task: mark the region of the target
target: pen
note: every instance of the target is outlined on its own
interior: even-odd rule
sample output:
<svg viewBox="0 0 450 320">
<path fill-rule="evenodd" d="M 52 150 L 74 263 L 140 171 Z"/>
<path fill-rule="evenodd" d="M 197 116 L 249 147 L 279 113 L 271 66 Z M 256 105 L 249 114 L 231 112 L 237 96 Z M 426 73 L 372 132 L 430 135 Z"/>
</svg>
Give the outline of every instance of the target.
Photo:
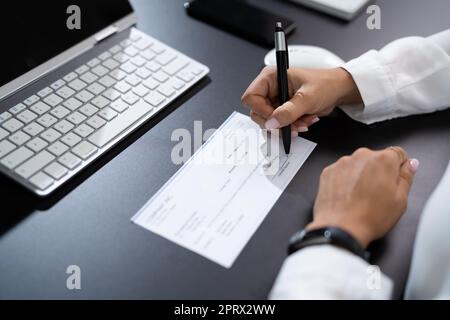
<svg viewBox="0 0 450 320">
<path fill-rule="evenodd" d="M 278 88 L 279 98 L 279 104 L 280 106 L 289 100 L 288 79 L 287 71 L 289 67 L 288 54 L 288 50 L 284 31 L 281 22 L 277 22 L 275 30 L 275 47 L 276 51 L 277 73 Z M 284 149 L 286 154 L 290 154 L 291 138 L 291 126 L 287 125 L 281 129 Z"/>
</svg>

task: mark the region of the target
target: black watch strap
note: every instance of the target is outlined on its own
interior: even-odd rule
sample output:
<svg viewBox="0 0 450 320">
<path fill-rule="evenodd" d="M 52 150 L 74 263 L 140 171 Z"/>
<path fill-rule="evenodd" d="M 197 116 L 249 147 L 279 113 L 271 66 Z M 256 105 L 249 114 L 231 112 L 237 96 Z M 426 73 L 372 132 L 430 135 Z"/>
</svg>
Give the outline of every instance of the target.
<svg viewBox="0 0 450 320">
<path fill-rule="evenodd" d="M 347 250 L 367 261 L 369 259 L 370 255 L 359 243 L 355 238 L 345 231 L 336 227 L 328 227 L 312 230 L 304 230 L 293 235 L 290 241 L 288 252 L 290 254 L 309 246 L 330 244 Z"/>
</svg>

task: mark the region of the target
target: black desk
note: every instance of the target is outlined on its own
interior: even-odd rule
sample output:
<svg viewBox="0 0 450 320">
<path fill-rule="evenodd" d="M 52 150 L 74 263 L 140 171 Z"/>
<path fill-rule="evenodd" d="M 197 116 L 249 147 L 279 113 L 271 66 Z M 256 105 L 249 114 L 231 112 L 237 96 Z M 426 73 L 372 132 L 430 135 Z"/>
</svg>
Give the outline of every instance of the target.
<svg viewBox="0 0 450 320">
<path fill-rule="evenodd" d="M 412 155 L 420 159 L 422 164 L 411 193 L 409 210 L 390 235 L 376 245 L 376 261 L 396 282 L 395 296 L 400 297 L 407 276 L 416 226 L 425 201 L 439 180 L 450 158 L 450 111 L 393 121 L 370 128 L 351 121 L 342 114 L 320 121 L 306 137 L 318 143 L 318 147 L 297 175 L 229 271 L 132 223 L 129 218 L 176 172 L 177 167 L 168 160 L 175 142 L 170 141 L 171 132 L 178 127 L 193 130 L 193 120 L 202 120 L 204 129 L 218 127 L 234 110 L 248 112 L 240 106 L 240 95 L 260 69 L 267 50 L 186 17 L 182 1 L 133 1 L 140 20 L 141 29 L 208 65 L 211 69 L 210 81 L 205 81 L 161 116 L 137 132 L 51 198 L 41 201 L 5 178 L 0 178 L 1 205 L 0 224 L 0 298 L 265 298 L 283 261 L 288 237 L 308 221 L 322 168 L 361 146 L 377 148 L 393 145 L 403 146 Z M 350 59 L 373 47 L 378 48 L 399 37 L 410 35 L 427 35 L 448 28 L 449 0 L 377 0 L 382 9 L 382 31 L 368 31 L 365 14 L 348 24 L 289 3 L 271 0 L 253 1 L 298 21 L 299 31 L 289 39 L 290 43 L 310 44 L 326 47 L 345 59 Z M 81 266 L 82 290 L 66 290 L 66 267 L 73 264 Z"/>
</svg>

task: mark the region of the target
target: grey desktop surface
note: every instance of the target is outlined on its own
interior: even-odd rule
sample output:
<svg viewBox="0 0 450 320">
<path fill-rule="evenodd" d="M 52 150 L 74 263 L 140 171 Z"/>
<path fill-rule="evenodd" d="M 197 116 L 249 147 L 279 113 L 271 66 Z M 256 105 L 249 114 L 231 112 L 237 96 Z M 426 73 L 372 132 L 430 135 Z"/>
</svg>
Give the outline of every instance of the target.
<svg viewBox="0 0 450 320">
<path fill-rule="evenodd" d="M 170 161 L 171 149 L 177 142 L 171 142 L 171 132 L 180 127 L 193 132 L 194 120 L 202 120 L 203 129 L 216 128 L 235 110 L 248 113 L 240 104 L 240 95 L 260 69 L 267 50 L 191 18 L 184 13 L 183 1 L 140 1 L 132 1 L 140 20 L 138 27 L 142 30 L 209 66 L 211 70 L 209 77 L 188 95 L 122 143 L 54 196 L 47 199 L 38 199 L 4 177 L 0 177 L 1 210 L 0 219 L 0 298 L 174 298 L 185 299 L 208 298 L 265 299 L 286 255 L 286 244 L 291 234 L 304 226 L 311 218 L 311 212 L 320 173 L 324 167 L 360 147 L 382 148 L 392 145 L 400 145 L 422 162 L 411 193 L 409 208 L 403 219 L 387 237 L 374 245 L 374 260 L 395 282 L 395 299 L 401 296 L 407 276 L 415 233 L 422 208 L 444 171 L 450 156 L 450 111 L 392 121 L 369 127 L 350 120 L 340 112 L 319 122 L 305 137 L 318 143 L 317 148 L 296 176 L 230 269 L 226 269 L 130 222 L 130 217 L 180 168 Z M 290 43 L 323 46 L 347 60 L 373 48 L 378 48 L 397 38 L 410 35 L 424 36 L 448 28 L 446 13 L 450 11 L 450 2 L 443 0 L 426 1 L 418 0 L 377 0 L 382 10 L 382 31 L 369 31 L 366 27 L 366 15 L 362 14 L 350 24 L 284 1 L 252 1 L 291 18 L 298 23 L 298 31 L 288 39 Z M 65 269 L 70 265 L 78 265 L 81 269 L 81 290 L 67 290 Z"/>
</svg>

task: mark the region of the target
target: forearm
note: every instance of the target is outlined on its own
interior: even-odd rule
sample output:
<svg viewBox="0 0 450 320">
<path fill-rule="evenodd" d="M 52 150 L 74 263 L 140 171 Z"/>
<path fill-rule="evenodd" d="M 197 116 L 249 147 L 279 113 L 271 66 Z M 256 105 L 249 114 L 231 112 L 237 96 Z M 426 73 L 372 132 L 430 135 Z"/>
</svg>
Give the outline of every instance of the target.
<svg viewBox="0 0 450 320">
<path fill-rule="evenodd" d="M 404 38 L 393 42 L 379 51 L 372 50 L 360 57 L 346 63 L 343 67 L 351 76 L 361 97 L 362 103 L 358 105 L 349 99 L 344 99 L 342 108 L 348 115 L 354 119 L 368 124 L 376 122 L 409 115 L 433 112 L 444 109 L 450 106 L 450 91 L 447 87 L 450 80 L 450 29 L 427 38 L 413 37 Z"/>
</svg>

